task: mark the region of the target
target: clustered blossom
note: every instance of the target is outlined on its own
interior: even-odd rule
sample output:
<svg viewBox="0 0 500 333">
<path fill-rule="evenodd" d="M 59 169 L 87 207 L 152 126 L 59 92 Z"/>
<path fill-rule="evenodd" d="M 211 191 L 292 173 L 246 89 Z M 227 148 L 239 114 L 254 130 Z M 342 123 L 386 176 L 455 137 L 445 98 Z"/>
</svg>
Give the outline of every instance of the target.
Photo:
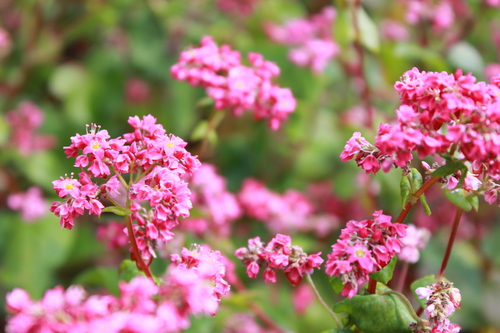
<svg viewBox="0 0 500 333">
<path fill-rule="evenodd" d="M 253 110 L 254 118 L 258 120 L 267 118 L 270 128 L 274 130 L 278 129 L 281 125 L 295 109 L 296 101 L 290 89 L 280 87 L 272 83 L 271 79 L 280 75 L 280 70 L 277 65 L 269 61 L 264 60 L 263 56 L 257 53 L 249 53 L 248 57 L 251 67 L 241 64 L 241 56 L 239 52 L 233 50 L 227 45 L 218 46 L 209 35 L 201 39 L 201 46 L 197 48 L 191 48 L 181 53 L 178 63 L 174 64 L 171 69 L 172 76 L 177 80 L 186 81 L 194 86 L 203 86 L 208 94 L 215 102 L 215 109 L 229 109 L 233 115 L 238 116 L 249 110 Z"/>
<path fill-rule="evenodd" d="M 125 231 L 126 227 L 123 223 L 115 221 L 110 221 L 105 224 L 98 226 L 97 231 L 97 239 L 105 244 L 108 250 L 116 250 L 124 248 L 128 244 L 129 240 Z"/>
<path fill-rule="evenodd" d="M 217 0 L 216 5 L 220 10 L 229 14 L 235 14 L 243 16 L 248 16 L 253 12 L 254 8 L 260 0 Z"/>
<path fill-rule="evenodd" d="M 415 263 L 419 260 L 420 256 L 420 252 L 419 251 L 424 249 L 427 244 L 429 240 L 431 235 L 429 230 L 424 228 L 417 228 L 414 224 L 409 224 L 407 228 L 405 237 L 401 239 L 403 246 L 402 250 L 398 255 L 398 259 L 410 263 Z"/>
<path fill-rule="evenodd" d="M 293 47 L 288 54 L 290 60 L 297 65 L 303 67 L 310 67 L 313 72 L 318 73 L 323 72 L 328 63 L 340 52 L 340 48 L 333 39 L 332 28 L 336 15 L 335 7 L 328 6 L 323 8 L 321 12 L 306 19 L 299 18 L 290 20 L 282 26 L 277 25 L 270 23 L 266 25 L 266 32 L 271 39 L 276 42 Z"/>
<path fill-rule="evenodd" d="M 381 168 L 386 172 L 393 166 L 406 168 L 413 157 L 412 152 L 416 151 L 421 159 L 442 154 L 453 155 L 469 167 L 465 191 L 483 191 L 485 198 L 490 204 L 498 200 L 500 172 L 500 76 L 494 77 L 491 84 L 479 82 L 469 73 L 465 75 L 458 69 L 453 75 L 445 72 L 420 72 L 416 67 L 405 73 L 400 81 L 396 82 L 395 87 L 401 97 L 402 104 L 396 112 L 398 120 L 396 125 L 380 124 L 374 145 L 370 143 L 358 132 L 354 133 L 341 154 L 341 158 L 344 162 L 354 158 L 359 166 L 369 172 L 377 173 Z M 454 179 L 458 180 L 462 176 L 459 171 Z"/>
<path fill-rule="evenodd" d="M 178 224 L 178 217 L 189 217 L 189 210 L 192 206 L 188 184 L 184 179 L 198 169 L 201 163 L 185 149 L 186 142 L 176 136 L 166 133 L 162 125 L 156 123 L 156 119 L 149 114 L 141 120 L 137 116 L 129 118 L 129 123 L 135 130 L 120 137 L 111 139 L 107 131 L 92 125 L 86 134 L 72 137 L 70 146 L 65 147 L 65 153 L 70 157 L 76 157 L 75 167 L 79 167 L 82 171 L 78 174 L 78 178 L 64 177 L 53 182 L 55 191 L 64 201 L 57 201 L 52 204 L 51 211 L 61 218 L 61 226 L 68 229 L 73 227 L 75 218 L 85 213 L 100 215 L 105 207 L 101 201 L 104 197 L 112 201 L 117 209 L 130 217 L 135 238 L 141 255 L 145 260 L 151 260 L 155 256 L 154 245 L 157 241 L 168 241 L 174 236 L 170 230 Z"/>
<path fill-rule="evenodd" d="M 461 296 L 459 289 L 453 287 L 453 283 L 441 281 L 434 283 L 427 287 L 420 287 L 415 290 L 420 299 L 427 299 L 426 308 L 424 312 L 429 321 L 422 320 L 418 323 L 411 323 L 412 333 L 458 333 L 461 329 L 459 325 L 451 323 L 448 318 L 455 310 L 460 308 Z"/>
<path fill-rule="evenodd" d="M 58 333 L 95 332 L 117 333 L 124 332 L 151 333 L 173 333 L 187 329 L 190 325 L 189 315 L 216 315 L 221 296 L 228 293 L 229 287 L 224 280 L 224 267 L 221 262 L 219 252 L 196 246 L 191 253 L 184 249 L 182 258 L 176 257 L 176 263 L 171 265 L 158 285 L 146 277 L 136 277 L 129 282 L 121 281 L 119 285 L 120 296 L 106 295 L 87 295 L 81 286 L 72 286 L 65 290 L 60 286 L 47 291 L 41 301 L 33 301 L 26 291 L 17 288 L 7 294 L 7 310 L 10 314 L 6 328 L 7 333 L 53 332 Z"/>
<path fill-rule="evenodd" d="M 226 187 L 226 180 L 216 172 L 216 168 L 212 165 L 208 164 L 203 164 L 193 175 L 190 180 L 191 200 L 198 210 L 200 216 L 193 217 L 183 220 L 181 227 L 192 231 L 201 235 L 209 230 L 217 235 L 226 237 L 229 236 L 231 223 L 240 217 L 242 213 L 240 206 L 235 195 L 229 192 Z"/>
<path fill-rule="evenodd" d="M 26 222 L 33 222 L 42 217 L 46 214 L 48 207 L 48 203 L 43 197 L 42 190 L 38 187 L 32 186 L 25 192 L 21 192 L 10 194 L 7 199 L 7 203 L 10 209 L 15 210 L 20 212 L 22 219 Z"/>
<path fill-rule="evenodd" d="M 326 273 L 331 276 L 335 276 L 340 277 L 344 286 L 342 291 L 342 295 L 352 298 L 358 291 L 361 285 L 368 281 L 369 277 L 369 273 L 375 272 L 386 266 L 395 254 L 399 253 L 403 245 L 401 240 L 405 235 L 406 225 L 399 223 L 391 223 L 391 216 L 383 215 L 381 210 L 373 213 L 373 219 L 360 221 L 349 221 L 344 229 L 342 229 L 339 239 L 332 247 L 332 254 L 328 254 L 328 260 L 326 263 Z"/>
<path fill-rule="evenodd" d="M 287 278 L 290 283 L 295 286 L 299 284 L 304 274 L 312 274 L 314 269 L 320 267 L 324 260 L 320 257 L 321 253 L 308 255 L 298 246 L 292 245 L 290 236 L 278 234 L 266 246 L 260 241 L 260 237 L 253 238 L 248 240 L 248 247 L 239 248 L 235 253 L 236 257 L 241 260 L 246 267 L 246 272 L 250 278 L 256 278 L 261 267 L 264 268 L 263 276 L 265 283 L 272 283 L 276 282 L 276 276 L 275 269 L 284 271 Z"/>
<path fill-rule="evenodd" d="M 9 143 L 20 152 L 23 156 L 27 156 L 35 152 L 49 149 L 53 147 L 55 143 L 55 137 L 50 135 L 41 135 L 35 132 L 43 124 L 44 116 L 43 112 L 34 104 L 30 102 L 21 102 L 16 110 L 9 111 L 6 115 L 6 119 L 12 131 L 9 141 Z"/>
<path fill-rule="evenodd" d="M 281 232 L 289 233 L 297 230 L 304 231 L 309 228 L 308 219 L 313 214 L 313 206 L 303 194 L 295 190 L 288 190 L 282 195 L 270 190 L 262 183 L 254 179 L 246 179 L 243 183 L 242 187 L 238 195 L 238 199 L 243 209 L 248 216 L 265 222 L 270 231 L 274 233 Z"/>
<path fill-rule="evenodd" d="M 407 10 L 406 15 L 406 19 L 409 24 L 415 25 L 421 22 L 430 22 L 432 26 L 433 32 L 437 33 L 442 32 L 451 27 L 457 15 L 453 6 L 452 1 L 448 0 L 440 0 L 431 5 L 428 1 L 418 0 L 406 0 Z M 462 11 L 466 10 L 466 8 L 460 5 Z"/>
</svg>

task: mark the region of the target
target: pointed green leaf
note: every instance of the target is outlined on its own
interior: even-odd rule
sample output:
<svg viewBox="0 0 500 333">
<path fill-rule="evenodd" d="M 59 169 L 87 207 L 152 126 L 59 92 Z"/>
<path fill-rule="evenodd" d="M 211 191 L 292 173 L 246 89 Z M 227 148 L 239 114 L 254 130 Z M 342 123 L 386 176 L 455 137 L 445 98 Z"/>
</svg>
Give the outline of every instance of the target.
<svg viewBox="0 0 500 333">
<path fill-rule="evenodd" d="M 337 277 L 334 276 L 334 277 L 329 278 L 329 282 L 335 293 L 340 293 L 344 287 L 344 284 L 343 284 L 341 279 Z"/>
<path fill-rule="evenodd" d="M 343 48 L 349 46 L 355 39 L 355 35 L 352 23 L 350 12 L 347 8 L 339 8 L 337 11 L 337 16 L 334 23 L 333 28 L 333 34 L 335 37 L 335 41 Z"/>
<path fill-rule="evenodd" d="M 360 43 L 368 50 L 374 53 L 378 54 L 380 50 L 380 45 L 379 30 L 378 28 L 363 8 L 360 6 L 357 11 L 357 16 L 360 33 Z"/>
<path fill-rule="evenodd" d="M 124 216 L 128 215 L 132 213 L 131 211 L 123 207 L 119 206 L 108 206 L 103 209 L 102 212 L 110 212 L 120 216 Z"/>
<path fill-rule="evenodd" d="M 373 294 L 375 295 L 358 295 L 354 296 L 350 299 L 348 298 L 334 305 L 333 312 L 344 312 L 349 314 L 356 326 L 365 333 L 402 333 L 411 331 L 408 325 L 415 321 L 404 303 L 400 300 L 398 296 L 392 294 L 384 295 Z"/>
<path fill-rule="evenodd" d="M 415 292 L 417 288 L 422 287 L 426 287 L 430 285 L 431 284 L 436 282 L 436 279 L 434 275 L 429 275 L 414 281 L 411 285 L 410 287 L 413 293 L 413 294 L 423 308 L 425 308 L 426 299 L 420 299 L 416 293 Z"/>
<path fill-rule="evenodd" d="M 423 183 L 423 179 L 421 173 L 415 168 L 411 168 L 411 175 L 413 183 L 413 188 L 416 190 L 421 187 Z"/>
<path fill-rule="evenodd" d="M 395 255 L 391 260 L 385 267 L 378 271 L 373 273 L 370 273 L 369 276 L 373 279 L 379 282 L 386 284 L 392 279 L 393 273 L 397 262 L 397 258 Z"/>
<path fill-rule="evenodd" d="M 463 169 L 465 166 L 462 162 L 450 162 L 435 170 L 432 174 L 433 177 L 442 177 L 450 175 L 458 171 Z"/>
<path fill-rule="evenodd" d="M 429 217 L 431 215 L 431 211 L 429 206 L 426 200 L 426 198 L 424 194 L 422 194 L 419 199 L 424 209 L 424 210 Z"/>
<path fill-rule="evenodd" d="M 408 177 L 403 175 L 401 179 L 400 186 L 401 195 L 402 207 L 404 209 L 408 201 L 411 190 L 411 185 L 410 181 Z"/>
<path fill-rule="evenodd" d="M 445 191 L 445 194 L 448 199 L 454 204 L 458 207 L 468 212 L 472 209 L 472 206 L 467 196 L 467 192 L 463 189 L 459 189 L 451 192 L 449 191 Z"/>
<path fill-rule="evenodd" d="M 479 205 L 479 203 L 478 196 L 472 195 L 468 196 L 466 196 L 467 200 L 468 200 L 472 207 L 476 211 L 478 211 Z"/>
</svg>

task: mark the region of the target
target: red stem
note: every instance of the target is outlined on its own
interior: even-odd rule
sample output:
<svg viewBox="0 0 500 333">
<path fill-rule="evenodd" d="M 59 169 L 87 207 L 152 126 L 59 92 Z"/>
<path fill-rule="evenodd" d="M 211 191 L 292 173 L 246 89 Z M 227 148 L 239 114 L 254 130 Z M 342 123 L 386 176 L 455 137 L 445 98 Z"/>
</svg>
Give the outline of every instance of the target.
<svg viewBox="0 0 500 333">
<path fill-rule="evenodd" d="M 403 222 L 407 215 L 410 209 L 414 204 L 418 198 L 423 195 L 426 190 L 427 190 L 435 183 L 441 178 L 439 177 L 431 177 L 412 195 L 415 199 L 414 201 L 409 201 L 399 215 L 396 220 L 395 223 L 403 223 Z"/>
<path fill-rule="evenodd" d="M 409 267 L 409 263 L 405 261 L 400 274 L 396 290 L 399 292 L 402 292 L 404 287 L 404 283 L 406 279 L 408 273 Z"/>
<path fill-rule="evenodd" d="M 443 259 L 441 267 L 437 276 L 437 280 L 441 280 L 447 265 L 453 246 L 456 236 L 459 224 L 460 221 L 463 213 L 463 209 L 457 207 L 457 210 L 454 219 L 452 230 L 449 239 L 445 254 Z"/>
<path fill-rule="evenodd" d="M 371 278 L 369 279 L 368 292 L 371 294 L 376 294 L 376 291 L 377 281 Z"/>
<path fill-rule="evenodd" d="M 130 219 L 130 215 L 126 215 L 126 223 L 130 241 L 132 248 L 135 260 L 137 264 L 139 269 L 143 271 L 146 275 L 148 277 L 154 281 L 151 273 L 148 267 L 144 262 L 138 248 L 134 232 L 133 231 L 132 224 Z"/>
</svg>

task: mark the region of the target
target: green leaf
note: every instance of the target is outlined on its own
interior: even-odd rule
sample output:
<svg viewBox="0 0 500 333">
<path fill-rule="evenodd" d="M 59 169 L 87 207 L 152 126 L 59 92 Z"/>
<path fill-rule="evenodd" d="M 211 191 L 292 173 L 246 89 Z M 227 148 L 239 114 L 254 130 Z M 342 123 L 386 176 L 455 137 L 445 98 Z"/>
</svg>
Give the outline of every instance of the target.
<svg viewBox="0 0 500 333">
<path fill-rule="evenodd" d="M 411 331 L 408 325 L 415 321 L 404 303 L 400 300 L 398 296 L 392 294 L 384 295 L 373 294 L 375 295 L 355 295 L 350 299 L 348 298 L 334 305 L 333 312 L 344 312 L 349 314 L 356 326 L 365 333 L 402 333 Z"/>
<path fill-rule="evenodd" d="M 451 191 L 445 191 L 446 196 L 453 204 L 467 212 L 471 210 L 472 209 L 472 205 L 469 201 L 469 199 L 465 190 L 460 188 L 461 189 Z"/>
<path fill-rule="evenodd" d="M 417 288 L 422 287 L 426 287 L 430 285 L 431 284 L 436 282 L 436 279 L 434 275 L 429 275 L 414 281 L 410 286 L 411 290 L 412 290 L 413 294 L 423 308 L 425 308 L 426 299 L 420 299 L 418 295 L 415 292 Z"/>
<path fill-rule="evenodd" d="M 465 165 L 461 162 L 450 162 L 435 170 L 432 174 L 433 177 L 442 177 L 447 176 L 453 174 L 458 171 L 463 169 L 467 170 Z"/>
<path fill-rule="evenodd" d="M 117 272 L 116 267 L 97 267 L 95 268 L 91 268 L 83 272 L 76 277 L 73 281 L 74 284 L 81 284 L 87 286 L 97 287 L 99 288 L 104 287 L 111 293 L 115 295 L 119 295 L 118 282 L 119 281 Z"/>
<path fill-rule="evenodd" d="M 478 211 L 479 205 L 479 203 L 478 196 L 474 195 L 469 195 L 465 197 L 468 199 L 466 200 L 468 200 L 472 207 L 476 211 Z"/>
<path fill-rule="evenodd" d="M 335 41 L 343 48 L 349 46 L 355 39 L 355 34 L 351 18 L 351 14 L 349 10 L 345 8 L 338 8 L 337 12 L 337 16 L 334 23 L 333 28 L 333 34 L 335 37 Z"/>
<path fill-rule="evenodd" d="M 421 173 L 415 168 L 411 168 L 411 175 L 413 183 L 413 188 L 416 190 L 421 187 L 423 183 L 423 179 Z"/>
<path fill-rule="evenodd" d="M 424 210 L 429 217 L 431 215 L 431 211 L 426 199 L 425 195 L 423 193 L 419 198 Z"/>
<path fill-rule="evenodd" d="M 401 179 L 400 186 L 401 195 L 402 207 L 404 209 L 408 201 L 411 190 L 411 184 L 409 179 L 407 176 L 403 175 Z"/>
<path fill-rule="evenodd" d="M 378 54 L 380 50 L 380 45 L 379 30 L 378 28 L 363 8 L 360 6 L 356 13 L 358 21 L 360 33 L 360 42 L 365 48 L 374 53 Z"/>
<path fill-rule="evenodd" d="M 465 72 L 473 72 L 475 75 L 482 74 L 485 66 L 484 61 L 481 55 L 475 47 L 471 44 L 465 41 L 461 41 L 451 46 L 447 55 L 448 61 L 454 66 L 461 69 Z"/>
<path fill-rule="evenodd" d="M 120 216 L 125 216 L 133 213 L 129 210 L 123 207 L 119 206 L 108 206 L 103 209 L 102 212 L 110 212 Z"/>
<path fill-rule="evenodd" d="M 334 277 L 336 276 L 329 278 L 329 282 L 335 293 L 340 293 L 344 287 L 344 285 L 339 277 Z"/>
<path fill-rule="evenodd" d="M 134 277 L 141 276 L 146 276 L 143 272 L 138 269 L 136 264 L 133 260 L 126 259 L 120 264 L 119 271 L 119 276 L 120 280 L 124 280 L 128 282 L 134 278 Z"/>
<path fill-rule="evenodd" d="M 370 273 L 369 276 L 373 279 L 379 282 L 386 284 L 392 279 L 393 273 L 397 262 L 397 258 L 395 255 L 391 260 L 385 267 L 378 271 L 373 273 Z"/>
</svg>

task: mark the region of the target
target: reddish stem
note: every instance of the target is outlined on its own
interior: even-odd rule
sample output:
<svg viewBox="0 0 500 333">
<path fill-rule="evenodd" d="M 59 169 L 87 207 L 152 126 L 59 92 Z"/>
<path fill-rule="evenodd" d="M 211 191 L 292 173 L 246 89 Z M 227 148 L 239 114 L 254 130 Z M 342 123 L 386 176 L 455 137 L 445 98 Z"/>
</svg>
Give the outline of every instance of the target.
<svg viewBox="0 0 500 333">
<path fill-rule="evenodd" d="M 407 215 L 410 209 L 414 204 L 418 198 L 423 195 L 425 191 L 429 189 L 430 187 L 440 179 L 440 177 L 432 177 L 426 181 L 412 196 L 416 199 L 408 202 L 397 218 L 395 222 L 396 223 L 403 223 L 403 222 Z"/>
<path fill-rule="evenodd" d="M 148 277 L 154 281 L 151 273 L 148 267 L 143 260 L 138 248 L 134 232 L 133 231 L 132 224 L 130 219 L 130 215 L 126 215 L 126 223 L 129 236 L 130 242 L 131 243 L 134 256 L 134 258 L 137 264 L 139 269 L 143 271 L 146 275 Z"/>
<path fill-rule="evenodd" d="M 376 291 L 377 281 L 371 278 L 369 279 L 368 292 L 371 294 L 376 294 Z"/>
<path fill-rule="evenodd" d="M 396 290 L 399 292 L 402 292 L 404 287 L 404 283 L 406 279 L 408 272 L 409 268 L 409 264 L 408 262 L 404 262 L 401 273 L 400 274 Z"/>
<path fill-rule="evenodd" d="M 447 265 L 453 246 L 456 236 L 459 224 L 460 221 L 463 213 L 463 209 L 457 207 L 457 210 L 454 219 L 452 230 L 449 239 L 445 254 L 443 259 L 441 267 L 437 276 L 437 281 L 441 280 Z"/>
</svg>

